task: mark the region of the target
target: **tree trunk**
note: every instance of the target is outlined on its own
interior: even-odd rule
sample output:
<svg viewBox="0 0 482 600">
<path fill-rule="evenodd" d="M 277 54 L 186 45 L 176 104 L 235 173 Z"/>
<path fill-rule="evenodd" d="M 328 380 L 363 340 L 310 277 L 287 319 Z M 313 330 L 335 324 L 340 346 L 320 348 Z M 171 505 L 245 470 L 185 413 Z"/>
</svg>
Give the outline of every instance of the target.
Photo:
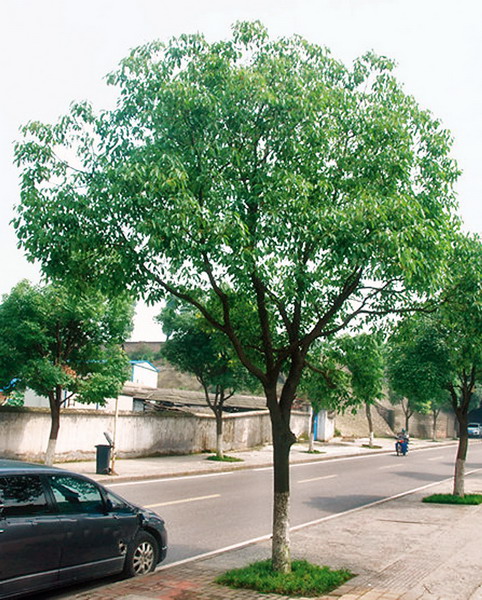
<svg viewBox="0 0 482 600">
<path fill-rule="evenodd" d="M 310 405 L 310 419 L 309 440 L 309 452 L 314 452 L 314 430 L 316 414 L 313 408 L 314 407 Z"/>
<path fill-rule="evenodd" d="M 439 412 L 438 410 L 434 410 L 433 413 L 433 434 L 432 438 L 434 442 L 435 441 L 437 440 L 437 423 Z"/>
<path fill-rule="evenodd" d="M 366 417 L 367 417 L 369 432 L 369 445 L 371 448 L 374 444 L 374 439 L 373 422 L 371 412 L 371 404 L 367 402 L 365 404 Z"/>
<path fill-rule="evenodd" d="M 215 411 L 216 429 L 216 456 L 221 459 L 224 457 L 223 446 L 223 425 L 222 412 L 222 408 Z"/>
<path fill-rule="evenodd" d="M 48 444 L 45 457 L 45 464 L 51 466 L 54 460 L 59 428 L 60 426 L 60 415 L 61 397 L 62 389 L 57 386 L 56 390 L 49 392 L 49 398 L 51 421 L 51 426 Z"/>
<path fill-rule="evenodd" d="M 465 493 L 465 464 L 467 451 L 468 441 L 468 437 L 466 434 L 463 438 L 461 433 L 459 440 L 459 443 L 455 467 L 453 495 L 463 497 Z"/>
<path fill-rule="evenodd" d="M 454 478 L 453 495 L 462 497 L 465 493 L 465 465 L 468 447 L 467 416 L 459 413 L 457 415 L 459 427 L 459 442 L 456 460 Z"/>
<path fill-rule="evenodd" d="M 289 500 L 290 496 L 289 473 L 289 453 L 292 442 L 290 431 L 273 432 L 274 468 L 274 493 L 273 516 L 272 561 L 273 570 L 287 574 L 291 569 L 290 542 L 289 533 Z"/>
</svg>

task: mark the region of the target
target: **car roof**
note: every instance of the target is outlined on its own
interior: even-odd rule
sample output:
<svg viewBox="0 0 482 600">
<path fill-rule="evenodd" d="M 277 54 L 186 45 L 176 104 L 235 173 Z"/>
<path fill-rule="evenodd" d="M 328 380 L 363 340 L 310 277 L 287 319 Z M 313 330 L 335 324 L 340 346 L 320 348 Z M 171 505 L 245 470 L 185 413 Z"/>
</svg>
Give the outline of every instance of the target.
<svg viewBox="0 0 482 600">
<path fill-rule="evenodd" d="M 54 467 L 41 464 L 30 463 L 26 462 L 8 459 L 0 459 L 0 474 L 27 473 L 56 473 L 65 472 L 64 470 Z"/>
</svg>

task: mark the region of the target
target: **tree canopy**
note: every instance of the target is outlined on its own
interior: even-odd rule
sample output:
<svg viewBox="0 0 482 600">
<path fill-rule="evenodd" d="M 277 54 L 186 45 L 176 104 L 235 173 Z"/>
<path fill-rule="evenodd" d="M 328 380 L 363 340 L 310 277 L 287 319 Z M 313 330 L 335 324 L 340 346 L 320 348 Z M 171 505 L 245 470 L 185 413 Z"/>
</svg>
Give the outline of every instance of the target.
<svg viewBox="0 0 482 600">
<path fill-rule="evenodd" d="M 457 418 L 459 431 L 459 446 L 454 484 L 454 494 L 463 495 L 464 483 L 464 467 L 467 450 L 467 434 L 468 412 L 475 403 L 475 390 L 482 377 L 482 243 L 477 236 L 460 236 L 455 241 L 451 254 L 450 264 L 442 283 L 441 304 L 434 313 L 413 315 L 400 323 L 389 344 L 389 374 L 395 389 L 415 402 L 418 409 L 428 411 L 433 403 L 440 404 L 448 397 L 452 408 Z"/>
<path fill-rule="evenodd" d="M 132 329 L 133 303 L 126 297 L 108 300 L 96 291 L 79 296 L 60 284 L 52 284 L 41 287 L 22 280 L 9 294 L 4 296 L 0 308 L 0 387 L 12 387 L 18 390 L 30 388 L 40 395 L 49 398 L 52 419 L 51 446 L 47 461 L 51 463 L 57 437 L 60 408 L 71 395 L 79 402 L 103 404 L 107 398 L 116 397 L 126 379 L 128 362 L 121 346 Z"/>
<path fill-rule="evenodd" d="M 297 36 L 272 40 L 260 23 L 237 23 L 231 39 L 210 43 L 201 35 L 183 35 L 166 43 L 154 42 L 135 49 L 107 79 L 120 90 L 116 108 L 97 114 L 89 103 L 78 103 L 54 125 L 29 122 L 16 149 L 16 160 L 22 171 L 22 196 L 14 222 L 20 243 L 30 257 L 40 259 L 46 272 L 68 276 L 111 289 L 126 286 L 152 303 L 171 294 L 195 307 L 212 326 L 227 335 L 240 361 L 263 385 L 273 425 L 275 508 L 274 568 L 287 568 L 287 507 L 289 495 L 288 451 L 295 438 L 289 426 L 291 408 L 310 346 L 317 338 L 330 336 L 357 319 L 407 307 L 408 290 L 422 294 L 435 285 L 454 226 L 452 213 L 455 203 L 452 185 L 459 173 L 450 155 L 451 137 L 442 125 L 405 93 L 393 74 L 394 62 L 369 52 L 349 67 L 332 57 L 328 51 Z M 276 387 L 281 372 L 287 373 L 280 393 Z"/>
</svg>

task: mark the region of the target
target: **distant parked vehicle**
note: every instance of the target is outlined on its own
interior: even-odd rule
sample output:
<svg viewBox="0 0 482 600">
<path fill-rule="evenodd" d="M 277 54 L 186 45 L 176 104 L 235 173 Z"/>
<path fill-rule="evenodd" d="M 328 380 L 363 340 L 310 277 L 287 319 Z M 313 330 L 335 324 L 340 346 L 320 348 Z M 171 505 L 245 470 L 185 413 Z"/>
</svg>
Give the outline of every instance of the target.
<svg viewBox="0 0 482 600">
<path fill-rule="evenodd" d="M 478 423 L 469 423 L 467 428 L 468 434 L 469 437 L 478 438 L 482 437 L 482 424 Z"/>
<path fill-rule="evenodd" d="M 155 513 L 132 504 L 86 477 L 56 468 L 8 460 L 0 460 L 0 599 L 10 598 L 89 579 L 120 573 L 130 576 L 142 575 L 151 571 L 165 558 L 167 549 L 167 536 L 163 520 Z"/>
</svg>

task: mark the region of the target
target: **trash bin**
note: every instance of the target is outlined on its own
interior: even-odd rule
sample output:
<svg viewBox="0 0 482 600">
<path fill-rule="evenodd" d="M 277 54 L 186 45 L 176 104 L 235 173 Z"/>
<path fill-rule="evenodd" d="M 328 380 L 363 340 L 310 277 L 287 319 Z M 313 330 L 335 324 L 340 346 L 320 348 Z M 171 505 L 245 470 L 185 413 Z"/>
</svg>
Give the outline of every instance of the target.
<svg viewBox="0 0 482 600">
<path fill-rule="evenodd" d="M 111 445 L 102 444 L 100 445 L 96 445 L 96 474 L 109 474 L 110 472 Z"/>
</svg>

